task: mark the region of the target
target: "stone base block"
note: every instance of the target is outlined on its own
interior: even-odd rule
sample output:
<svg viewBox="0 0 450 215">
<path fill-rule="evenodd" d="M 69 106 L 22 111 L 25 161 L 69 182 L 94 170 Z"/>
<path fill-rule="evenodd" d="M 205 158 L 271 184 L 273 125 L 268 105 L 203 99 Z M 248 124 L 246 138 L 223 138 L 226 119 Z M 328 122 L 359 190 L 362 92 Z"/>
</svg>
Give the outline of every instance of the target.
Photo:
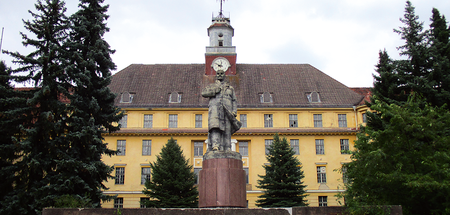
<svg viewBox="0 0 450 215">
<path fill-rule="evenodd" d="M 245 208 L 247 206 L 246 195 L 246 183 L 245 178 L 246 174 L 243 168 L 242 160 L 231 158 L 215 158 L 213 159 L 208 159 L 203 161 L 203 167 L 199 174 L 199 208 L 206 208 L 231 207 Z M 236 152 L 227 152 L 231 154 Z"/>
</svg>

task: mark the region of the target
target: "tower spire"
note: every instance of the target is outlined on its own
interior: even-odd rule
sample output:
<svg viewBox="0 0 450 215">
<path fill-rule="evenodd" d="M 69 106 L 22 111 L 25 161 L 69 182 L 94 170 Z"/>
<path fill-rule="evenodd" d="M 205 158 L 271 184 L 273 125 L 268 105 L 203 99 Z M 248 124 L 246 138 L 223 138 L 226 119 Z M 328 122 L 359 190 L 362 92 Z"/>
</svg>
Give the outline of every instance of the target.
<svg viewBox="0 0 450 215">
<path fill-rule="evenodd" d="M 219 17 L 223 18 L 221 17 L 223 17 L 223 12 L 222 3 L 226 0 L 219 0 L 220 2 L 220 6 Z"/>
</svg>

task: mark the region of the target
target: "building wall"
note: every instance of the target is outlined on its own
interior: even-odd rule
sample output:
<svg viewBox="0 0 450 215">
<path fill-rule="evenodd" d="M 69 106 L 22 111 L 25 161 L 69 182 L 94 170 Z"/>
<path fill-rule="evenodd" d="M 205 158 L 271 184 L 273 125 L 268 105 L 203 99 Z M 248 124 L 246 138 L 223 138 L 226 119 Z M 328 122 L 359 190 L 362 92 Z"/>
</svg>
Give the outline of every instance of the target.
<svg viewBox="0 0 450 215">
<path fill-rule="evenodd" d="M 302 169 L 305 175 L 304 182 L 307 186 L 308 202 L 311 206 L 318 206 L 318 196 L 327 196 L 328 206 L 335 206 L 339 205 L 335 196 L 339 192 L 343 191 L 342 175 L 338 170 L 343 163 L 350 162 L 350 154 L 341 154 L 340 139 L 348 139 L 351 151 L 353 147 L 353 142 L 356 138 L 356 129 L 362 122 L 362 114 L 366 111 L 367 107 L 361 107 L 355 111 L 353 108 L 330 109 L 238 109 L 238 120 L 240 114 L 247 114 L 247 128 L 243 128 L 231 138 L 237 141 L 235 149 L 239 151 L 239 142 L 248 142 L 248 156 L 243 156 L 244 167 L 249 169 L 249 183 L 247 187 L 247 196 L 249 208 L 255 207 L 255 202 L 262 191 L 256 188 L 258 176 L 264 174 L 263 165 L 268 164 L 265 155 L 265 139 L 273 139 L 274 131 L 265 131 L 264 124 L 264 114 L 273 114 L 273 127 L 286 130 L 289 126 L 289 114 L 297 114 L 299 128 L 304 128 L 305 132 L 280 132 L 280 135 L 288 140 L 299 139 L 299 155 L 296 155 L 302 164 Z M 143 167 L 149 167 L 149 163 L 156 161 L 156 157 L 170 137 L 174 138 L 181 147 L 185 155 L 196 169 L 202 167 L 202 156 L 194 156 L 194 142 L 207 140 L 208 109 L 155 109 L 150 111 L 141 109 L 126 109 L 127 119 L 127 127 L 116 133 L 103 136 L 111 149 L 117 149 L 117 140 L 126 140 L 126 155 L 108 156 L 103 157 L 104 162 L 115 167 L 121 167 L 125 169 L 124 184 L 115 184 L 115 180 L 111 179 L 104 184 L 109 188 L 105 193 L 123 198 L 123 208 L 139 208 L 139 199 L 145 197 L 141 192 L 145 187 L 141 183 L 141 171 Z M 338 128 L 338 114 L 347 114 L 347 127 L 350 132 L 325 132 L 324 128 Z M 317 166 L 325 166 L 327 183 L 317 183 Z M 323 127 L 314 131 L 313 114 L 322 114 Z M 142 155 L 142 140 L 151 140 L 151 155 Z M 168 128 L 169 114 L 178 114 L 178 128 Z M 153 127 L 143 129 L 144 114 L 153 114 Z M 315 139 L 323 139 L 325 153 L 317 156 L 315 143 Z M 202 128 L 195 128 L 195 114 L 202 114 Z M 103 207 L 110 208 L 114 207 L 114 201 L 103 202 Z M 203 153 L 207 152 L 205 142 L 203 148 Z"/>
</svg>

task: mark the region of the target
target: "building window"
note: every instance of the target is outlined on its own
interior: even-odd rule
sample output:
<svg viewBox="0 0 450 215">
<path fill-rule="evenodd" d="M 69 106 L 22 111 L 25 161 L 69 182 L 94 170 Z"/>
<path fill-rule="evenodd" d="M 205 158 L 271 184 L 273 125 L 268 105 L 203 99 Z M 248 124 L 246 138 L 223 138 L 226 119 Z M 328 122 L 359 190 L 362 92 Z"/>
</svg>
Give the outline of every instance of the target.
<svg viewBox="0 0 450 215">
<path fill-rule="evenodd" d="M 299 140 L 297 139 L 291 139 L 290 142 L 291 147 L 295 153 L 295 155 L 299 155 L 300 154 L 299 151 Z"/>
<path fill-rule="evenodd" d="M 323 127 L 322 124 L 322 114 L 315 114 L 313 115 L 314 121 L 314 127 Z"/>
<path fill-rule="evenodd" d="M 317 92 L 310 92 L 312 93 L 308 93 L 306 94 L 308 101 L 308 102 L 312 103 L 316 103 L 321 102 L 320 99 L 319 93 Z"/>
<path fill-rule="evenodd" d="M 142 155 L 151 155 L 151 145 L 152 141 L 150 140 L 143 140 L 142 143 Z"/>
<path fill-rule="evenodd" d="M 118 151 L 117 155 L 120 156 L 125 156 L 126 154 L 126 140 L 117 140 L 117 151 Z"/>
<path fill-rule="evenodd" d="M 119 122 L 120 127 L 123 128 L 127 128 L 127 115 L 123 115 L 123 116 Z"/>
<path fill-rule="evenodd" d="M 203 156 L 203 142 L 194 142 L 194 156 Z"/>
<path fill-rule="evenodd" d="M 338 114 L 338 119 L 339 127 L 347 127 L 347 119 L 346 114 Z"/>
<path fill-rule="evenodd" d="M 271 114 L 264 114 L 264 127 L 273 127 L 273 115 Z"/>
<path fill-rule="evenodd" d="M 120 103 L 132 103 L 133 97 L 134 97 L 133 93 L 125 92 L 124 91 L 121 95 L 121 99 Z"/>
<path fill-rule="evenodd" d="M 123 208 L 123 198 L 117 198 L 115 199 L 114 200 L 114 208 Z"/>
<path fill-rule="evenodd" d="M 320 196 L 318 197 L 319 203 L 319 207 L 326 207 L 327 205 L 327 196 Z"/>
<path fill-rule="evenodd" d="M 362 115 L 362 119 L 363 123 L 367 123 L 367 117 L 366 113 L 363 113 Z"/>
<path fill-rule="evenodd" d="M 153 124 L 153 115 L 151 114 L 145 114 L 144 117 L 144 128 L 152 128 Z"/>
<path fill-rule="evenodd" d="M 199 172 L 203 169 L 201 168 L 194 168 L 194 172 L 196 176 L 196 184 L 199 184 Z"/>
<path fill-rule="evenodd" d="M 347 171 L 347 167 L 345 166 L 343 166 L 342 169 L 342 175 L 343 183 L 347 183 L 348 181 Z"/>
<path fill-rule="evenodd" d="M 178 116 L 177 114 L 169 114 L 169 128 L 177 128 Z"/>
<path fill-rule="evenodd" d="M 242 124 L 242 126 L 240 127 L 245 128 L 247 127 L 247 114 L 240 114 L 240 121 Z"/>
<path fill-rule="evenodd" d="M 239 142 L 239 152 L 241 155 L 242 156 L 248 156 L 248 142 Z"/>
<path fill-rule="evenodd" d="M 140 208 L 147 208 L 147 206 L 143 204 L 145 202 L 150 200 L 150 198 L 140 198 Z"/>
<path fill-rule="evenodd" d="M 195 117 L 195 128 L 202 128 L 202 115 L 200 114 L 196 114 Z"/>
<path fill-rule="evenodd" d="M 297 114 L 289 114 L 289 127 L 298 127 L 298 119 Z"/>
<path fill-rule="evenodd" d="M 324 166 L 318 166 L 317 169 L 317 179 L 318 183 L 326 183 L 326 167 Z"/>
<path fill-rule="evenodd" d="M 173 92 L 169 94 L 169 103 L 181 103 L 181 100 L 182 94 L 177 92 Z"/>
<path fill-rule="evenodd" d="M 248 167 L 244 167 L 243 170 L 245 171 L 246 175 L 246 184 L 249 184 L 249 168 Z"/>
<path fill-rule="evenodd" d="M 150 181 L 151 177 L 151 168 L 149 167 L 142 167 L 141 170 L 141 184 L 145 184 L 147 180 Z"/>
<path fill-rule="evenodd" d="M 324 147 L 324 140 L 322 139 L 317 139 L 315 140 L 316 150 L 316 154 L 325 154 Z"/>
<path fill-rule="evenodd" d="M 260 94 L 260 102 L 263 103 L 272 103 L 272 101 L 273 103 L 272 94 L 268 92 L 263 92 L 265 93 Z"/>
<path fill-rule="evenodd" d="M 125 168 L 123 167 L 116 167 L 115 182 L 115 184 L 124 184 Z"/>
<path fill-rule="evenodd" d="M 266 139 L 265 142 L 265 154 L 268 155 L 269 153 L 269 149 L 271 146 L 273 142 L 273 139 Z"/>
<path fill-rule="evenodd" d="M 341 139 L 340 142 L 340 146 L 341 154 L 349 154 L 349 140 L 347 139 Z"/>
</svg>

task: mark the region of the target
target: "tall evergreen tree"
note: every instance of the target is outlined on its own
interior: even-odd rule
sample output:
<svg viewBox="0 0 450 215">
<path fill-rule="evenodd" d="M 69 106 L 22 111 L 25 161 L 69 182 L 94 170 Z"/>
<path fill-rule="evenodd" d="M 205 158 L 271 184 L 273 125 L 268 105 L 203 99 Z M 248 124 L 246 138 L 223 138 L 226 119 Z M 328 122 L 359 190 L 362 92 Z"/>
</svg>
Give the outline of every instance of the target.
<svg viewBox="0 0 450 215">
<path fill-rule="evenodd" d="M 64 14 L 66 10 L 64 2 L 57 0 L 37 1 L 36 8 L 37 12 L 30 12 L 34 19 L 30 21 L 24 21 L 25 28 L 36 36 L 30 37 L 21 32 L 24 46 L 33 46 L 36 50 L 25 56 L 16 52 L 6 52 L 16 58 L 15 62 L 21 66 L 13 72 L 21 72 L 26 74 L 15 80 L 22 81 L 31 81 L 37 89 L 29 91 L 27 105 L 33 108 L 31 113 L 23 113 L 34 117 L 32 126 L 26 127 L 24 131 L 25 138 L 20 141 L 21 151 L 17 152 L 21 158 L 14 165 L 17 171 L 16 176 L 19 180 L 15 181 L 14 190 L 2 205 L 8 206 L 1 209 L 13 213 L 38 214 L 42 208 L 53 204 L 53 199 L 59 195 L 59 183 L 70 183 L 70 181 L 61 182 L 56 171 L 62 148 L 66 147 L 67 143 L 64 138 L 67 126 L 65 120 L 69 114 L 65 103 L 61 101 L 61 97 L 67 96 L 67 87 L 69 83 L 64 69 L 65 61 L 64 57 L 65 51 L 63 44 L 67 36 L 68 24 L 67 18 Z"/>
<path fill-rule="evenodd" d="M 429 36 L 430 45 L 429 49 L 431 58 L 430 59 L 431 71 L 428 80 L 429 83 L 432 88 L 428 100 L 433 104 L 439 106 L 450 103 L 450 29 L 447 25 L 445 17 L 440 15 L 439 11 L 435 8 L 433 8 L 432 13 Z"/>
<path fill-rule="evenodd" d="M 15 164 L 20 157 L 22 149 L 20 143 L 23 139 L 24 128 L 30 126 L 31 119 L 30 114 L 24 114 L 25 113 L 30 113 L 30 109 L 26 102 L 26 91 L 16 91 L 11 84 L 13 78 L 11 69 L 7 68 L 3 61 L 0 61 L 0 141 L 0 178 L 2 179 L 2 183 L 0 183 L 0 214 L 13 214 L 23 212 L 18 206 L 19 202 L 13 188 L 18 184 L 22 184 L 19 172 L 21 167 Z"/>
<path fill-rule="evenodd" d="M 384 129 L 380 130 L 369 125 L 363 128 L 363 132 L 359 133 L 354 145 L 357 150 L 352 153 L 352 162 L 345 165 L 347 169 L 346 174 L 350 183 L 347 184 L 347 189 L 344 194 L 347 206 L 351 207 L 365 205 L 401 205 L 405 214 L 448 214 L 450 210 L 450 153 L 450 114 L 447 109 L 426 104 L 424 99 L 411 96 L 409 100 L 402 106 L 387 103 L 374 98 L 375 103 L 370 107 L 380 114 L 384 124 Z"/>
<path fill-rule="evenodd" d="M 303 181 L 304 175 L 302 170 L 300 161 L 295 157 L 295 153 L 287 142 L 286 138 L 281 139 L 277 133 L 271 146 L 268 150 L 267 160 L 269 161 L 269 165 L 265 165 L 263 166 L 266 172 L 266 175 L 259 175 L 260 179 L 258 183 L 257 187 L 264 190 L 264 194 L 260 196 L 256 203 L 257 206 L 262 207 L 284 207 L 307 206 L 306 199 L 306 190 L 305 192 L 306 185 L 303 185 Z"/>
<path fill-rule="evenodd" d="M 195 185 L 196 181 L 196 176 L 192 169 L 192 165 L 189 165 L 189 160 L 186 160 L 180 147 L 172 137 L 162 149 L 161 152 L 157 157 L 157 161 L 153 163 L 150 163 L 152 174 L 151 180 L 146 181 L 143 193 L 150 197 L 150 200 L 143 202 L 147 207 L 166 208 L 194 208 L 198 207 L 198 192 Z"/>
<path fill-rule="evenodd" d="M 428 48 L 428 44 L 426 36 L 428 31 L 423 30 L 423 22 L 419 22 L 419 18 L 415 13 L 415 8 L 409 0 L 406 3 L 404 18 L 400 19 L 404 26 L 394 30 L 394 32 L 398 33 L 405 42 L 405 44 L 399 47 L 400 55 L 406 57 L 406 60 L 398 60 L 398 70 L 401 70 L 401 76 L 405 81 L 407 90 L 416 92 L 428 97 L 432 88 L 429 84 L 427 78 L 430 72 L 430 67 L 429 60 L 430 56 Z"/>
<path fill-rule="evenodd" d="M 112 123 L 118 122 L 122 116 L 120 109 L 114 106 L 115 96 L 108 87 L 111 77 L 111 72 L 116 67 L 109 55 L 114 53 L 103 38 L 104 34 L 110 30 L 106 26 L 108 6 L 101 6 L 102 0 L 80 0 L 80 10 L 70 17 L 71 25 L 71 32 L 65 46 L 68 51 L 66 71 L 68 78 L 71 82 L 71 86 L 67 89 L 70 102 L 67 107 L 71 114 L 67 118 L 67 129 L 66 141 L 70 143 L 58 163 L 59 168 L 57 169 L 61 181 L 70 181 L 70 184 L 61 183 L 61 190 L 67 194 L 83 196 L 91 199 L 93 205 L 99 207 L 102 200 L 109 198 L 101 192 L 107 187 L 102 182 L 113 177 L 109 174 L 114 170 L 100 159 L 103 154 L 111 156 L 116 152 L 107 148 L 107 143 L 103 142 L 102 133 L 115 131 L 120 128 Z"/>
<path fill-rule="evenodd" d="M 376 67 L 376 71 L 379 75 L 374 75 L 374 87 L 372 90 L 372 95 L 376 95 L 379 99 L 385 101 L 389 103 L 397 103 L 406 101 L 409 94 L 408 90 L 405 86 L 404 78 L 402 78 L 402 71 L 397 70 L 397 62 L 391 59 L 385 49 L 384 51 L 379 51 L 379 61 Z"/>
</svg>

